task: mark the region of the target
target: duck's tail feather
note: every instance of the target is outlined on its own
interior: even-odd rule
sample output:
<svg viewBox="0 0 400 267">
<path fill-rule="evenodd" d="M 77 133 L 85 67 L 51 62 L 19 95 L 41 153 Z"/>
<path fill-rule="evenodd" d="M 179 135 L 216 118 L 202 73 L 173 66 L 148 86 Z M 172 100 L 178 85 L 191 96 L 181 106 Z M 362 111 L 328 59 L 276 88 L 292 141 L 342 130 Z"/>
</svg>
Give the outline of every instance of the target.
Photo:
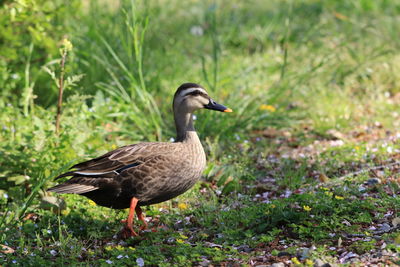
<svg viewBox="0 0 400 267">
<path fill-rule="evenodd" d="M 91 185 L 78 184 L 74 183 L 73 184 L 69 183 L 63 183 L 65 184 L 61 184 L 48 189 L 47 190 L 47 191 L 59 193 L 64 193 L 81 194 L 85 193 L 99 189 L 98 187 Z"/>
</svg>

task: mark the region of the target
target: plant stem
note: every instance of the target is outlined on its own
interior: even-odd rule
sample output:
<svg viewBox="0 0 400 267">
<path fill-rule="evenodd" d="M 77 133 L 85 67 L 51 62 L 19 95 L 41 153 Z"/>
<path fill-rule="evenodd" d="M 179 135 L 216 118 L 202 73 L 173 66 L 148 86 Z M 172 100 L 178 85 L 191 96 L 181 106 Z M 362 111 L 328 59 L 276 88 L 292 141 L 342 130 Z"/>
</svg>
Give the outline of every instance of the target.
<svg viewBox="0 0 400 267">
<path fill-rule="evenodd" d="M 64 50 L 61 61 L 61 71 L 59 79 L 59 91 L 57 107 L 56 122 L 56 132 L 57 136 L 59 134 L 60 126 L 60 122 L 62 107 L 63 88 L 64 78 L 64 69 L 66 58 L 67 52 L 68 51 Z"/>
<path fill-rule="evenodd" d="M 23 105 L 24 115 L 27 116 L 29 115 L 29 107 L 32 111 L 33 107 L 33 89 L 34 83 L 31 83 L 30 78 L 30 67 L 32 54 L 34 46 L 32 42 L 29 47 L 29 53 L 27 61 L 25 68 L 25 83 L 23 95 Z"/>
</svg>

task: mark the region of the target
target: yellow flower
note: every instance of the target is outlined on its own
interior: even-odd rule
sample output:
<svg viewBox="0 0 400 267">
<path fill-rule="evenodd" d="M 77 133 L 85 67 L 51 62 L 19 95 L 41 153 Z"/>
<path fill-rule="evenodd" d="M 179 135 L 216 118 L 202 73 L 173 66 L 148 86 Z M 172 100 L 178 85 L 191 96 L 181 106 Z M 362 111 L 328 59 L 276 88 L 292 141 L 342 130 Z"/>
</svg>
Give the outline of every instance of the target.
<svg viewBox="0 0 400 267">
<path fill-rule="evenodd" d="M 65 216 L 69 214 L 70 213 L 70 209 L 68 208 L 66 209 L 61 211 L 61 214 Z"/>
<path fill-rule="evenodd" d="M 117 145 L 116 144 L 112 144 L 111 146 L 111 150 L 112 148 L 113 150 L 117 148 Z"/>
<path fill-rule="evenodd" d="M 343 200 L 344 198 L 344 197 L 336 195 L 335 198 L 335 199 L 339 200 Z"/>
<path fill-rule="evenodd" d="M 65 37 L 62 41 L 62 44 L 65 50 L 67 51 L 71 51 L 73 47 L 72 43 L 66 38 Z"/>
<path fill-rule="evenodd" d="M 88 200 L 89 205 L 94 206 L 96 206 L 96 203 L 94 201 L 90 200 Z"/>
<path fill-rule="evenodd" d="M 305 265 L 308 266 L 313 266 L 314 265 L 312 260 L 308 259 L 305 260 Z"/>
<path fill-rule="evenodd" d="M 329 188 L 323 187 L 321 187 L 322 190 L 327 191 L 329 190 Z"/>
<path fill-rule="evenodd" d="M 117 245 L 115 248 L 115 249 L 120 250 L 124 250 L 124 247 L 120 246 L 122 245 Z"/>
<path fill-rule="evenodd" d="M 328 196 L 332 196 L 334 194 L 331 192 L 327 192 L 326 190 L 325 194 Z"/>
<path fill-rule="evenodd" d="M 184 242 L 185 241 L 181 239 L 177 239 L 176 242 L 180 244 L 183 244 Z"/>
<path fill-rule="evenodd" d="M 189 206 L 185 203 L 179 203 L 178 206 L 179 209 L 182 210 L 186 210 L 188 207 Z"/>
<path fill-rule="evenodd" d="M 295 258 L 291 258 L 291 260 L 295 265 L 299 265 L 302 263 L 296 258 L 298 257 L 293 257 Z"/>
<path fill-rule="evenodd" d="M 272 203 L 270 207 L 273 209 L 277 206 L 273 204 Z"/>
<path fill-rule="evenodd" d="M 206 233 L 201 233 L 201 235 L 200 233 L 201 237 L 206 238 L 210 236 Z"/>
<path fill-rule="evenodd" d="M 306 205 L 305 206 L 304 204 L 303 209 L 308 212 L 312 210 L 312 208 Z"/>
<path fill-rule="evenodd" d="M 182 234 L 180 234 L 180 237 L 183 239 L 188 239 L 188 237 Z"/>
<path fill-rule="evenodd" d="M 262 104 L 259 109 L 262 110 L 273 112 L 277 111 L 276 110 L 276 108 L 274 106 L 270 105 Z"/>
</svg>

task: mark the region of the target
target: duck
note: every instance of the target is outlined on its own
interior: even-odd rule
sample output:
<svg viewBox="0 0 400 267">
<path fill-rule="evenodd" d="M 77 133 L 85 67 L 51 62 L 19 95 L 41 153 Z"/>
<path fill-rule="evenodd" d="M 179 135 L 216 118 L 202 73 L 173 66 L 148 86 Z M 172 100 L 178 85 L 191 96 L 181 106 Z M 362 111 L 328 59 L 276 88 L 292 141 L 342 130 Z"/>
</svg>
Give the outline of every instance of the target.
<svg viewBox="0 0 400 267">
<path fill-rule="evenodd" d="M 232 112 L 232 110 L 214 101 L 200 84 L 193 83 L 184 83 L 175 91 L 172 106 L 176 130 L 176 137 L 174 142 L 143 142 L 120 147 L 103 155 L 93 159 L 73 165 L 68 172 L 62 174 L 54 179 L 69 177 L 67 181 L 50 188 L 46 191 L 62 194 L 77 194 L 89 198 L 98 205 L 114 209 L 130 209 L 127 219 L 122 221 L 125 227 L 121 230 L 121 237 L 126 238 L 139 235 L 133 228 L 135 214 L 142 223 L 140 230 L 145 230 L 148 226 L 141 207 L 160 203 L 179 196 L 191 188 L 200 178 L 206 166 L 206 155 L 193 123 L 193 113 L 198 110 L 205 109 L 223 112 Z"/>
</svg>

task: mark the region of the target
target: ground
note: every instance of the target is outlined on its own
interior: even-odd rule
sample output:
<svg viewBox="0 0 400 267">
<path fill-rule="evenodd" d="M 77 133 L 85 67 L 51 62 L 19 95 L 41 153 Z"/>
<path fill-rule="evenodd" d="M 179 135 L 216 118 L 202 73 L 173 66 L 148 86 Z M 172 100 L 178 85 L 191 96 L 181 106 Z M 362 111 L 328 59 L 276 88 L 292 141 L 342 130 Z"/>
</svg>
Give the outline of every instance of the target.
<svg viewBox="0 0 400 267">
<path fill-rule="evenodd" d="M 298 146 L 296 138 L 288 132 L 267 130 L 254 133 L 254 141 L 243 142 L 248 148 L 238 147 L 239 153 L 253 153 L 253 171 L 257 173 L 240 183 L 240 192 L 222 193 L 219 186 L 206 180 L 211 176 L 225 175 L 223 167 L 210 173 L 189 192 L 172 201 L 149 207 L 146 214 L 151 230 L 142 231 L 140 236 L 122 240 L 117 235 L 122 226 L 120 220 L 127 215 L 126 211 L 115 211 L 96 206 L 93 202 L 82 197 L 73 195 L 63 196 L 68 206 L 57 215 L 50 211 L 34 209 L 24 217 L 23 221 L 5 230 L 9 239 L 3 247 L 15 252 L 1 255 L 7 262 L 23 265 L 44 263 L 85 265 L 94 262 L 99 265 L 158 265 L 162 266 L 213 265 L 268 265 L 281 262 L 290 265 L 303 266 L 326 263 L 332 264 L 385 265 L 398 264 L 400 219 L 398 210 L 399 200 L 396 196 L 400 190 L 398 172 L 400 165 L 397 157 L 399 132 L 388 132 L 378 126 L 363 127 L 350 133 L 325 137 L 306 136 L 313 139 L 308 146 Z M 256 155 L 257 147 L 264 142 L 273 144 L 269 155 Z M 223 183 L 229 183 L 229 176 Z"/>
</svg>

